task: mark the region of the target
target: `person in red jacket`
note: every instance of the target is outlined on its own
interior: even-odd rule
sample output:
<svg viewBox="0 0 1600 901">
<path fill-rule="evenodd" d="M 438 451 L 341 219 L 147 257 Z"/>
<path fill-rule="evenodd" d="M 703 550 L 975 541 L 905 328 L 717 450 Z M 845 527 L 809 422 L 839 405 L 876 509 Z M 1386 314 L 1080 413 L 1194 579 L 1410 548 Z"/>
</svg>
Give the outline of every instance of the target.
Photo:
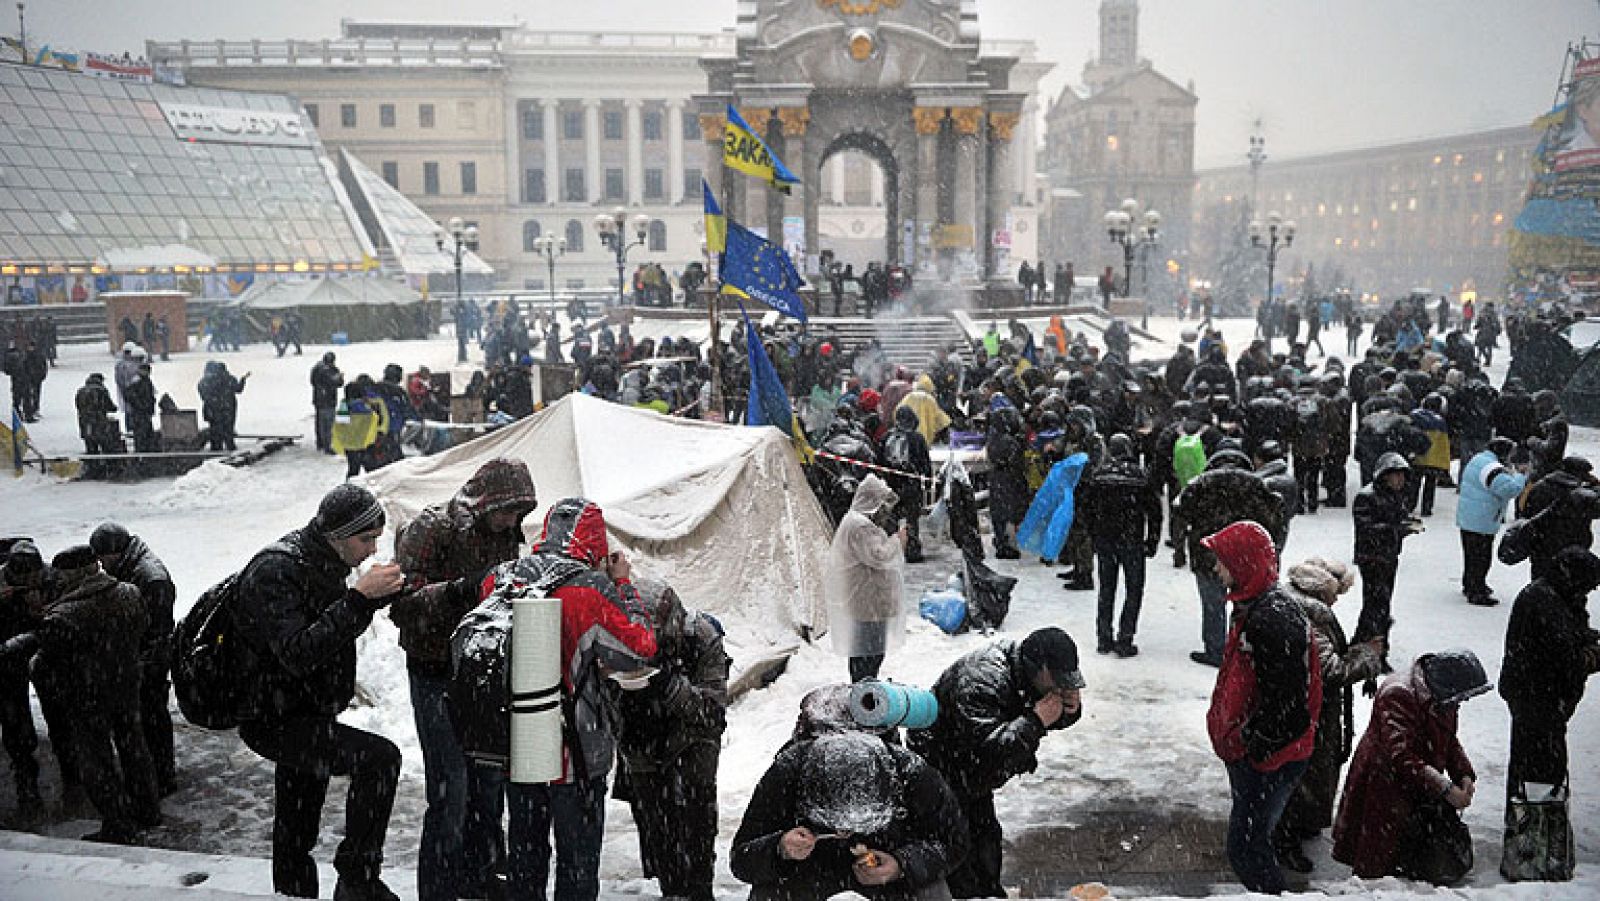
<svg viewBox="0 0 1600 901">
<path fill-rule="evenodd" d="M 1376 695 L 1369 725 L 1358 746 L 1346 780 L 1334 829 L 1333 859 L 1351 865 L 1357 878 L 1379 878 L 1397 873 L 1442 884 L 1456 881 L 1470 869 L 1470 838 L 1456 813 L 1471 805 L 1477 776 L 1457 737 L 1459 703 L 1493 688 L 1480 662 L 1470 650 L 1454 650 L 1419 656 L 1408 673 L 1389 676 Z M 1452 839 L 1465 839 L 1465 861 L 1455 863 L 1458 872 L 1440 873 L 1429 862 L 1441 858 L 1434 851 L 1438 843 Z"/>
<path fill-rule="evenodd" d="M 1261 525 L 1249 520 L 1233 523 L 1200 541 L 1216 558 L 1216 571 L 1235 607 L 1207 717 L 1208 730 L 1215 753 L 1227 765 L 1232 801 L 1226 848 L 1230 864 L 1248 891 L 1280 895 L 1287 886 L 1271 845 L 1271 836 L 1312 755 L 1321 701 L 1321 673 L 1311 626 L 1294 600 L 1278 584 L 1278 561 L 1270 533 Z"/>
</svg>

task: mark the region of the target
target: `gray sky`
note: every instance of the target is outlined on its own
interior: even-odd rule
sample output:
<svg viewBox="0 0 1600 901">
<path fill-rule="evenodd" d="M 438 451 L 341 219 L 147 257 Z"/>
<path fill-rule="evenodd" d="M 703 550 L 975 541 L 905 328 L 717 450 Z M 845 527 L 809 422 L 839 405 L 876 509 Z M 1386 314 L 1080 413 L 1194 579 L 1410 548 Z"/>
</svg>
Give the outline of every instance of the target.
<svg viewBox="0 0 1600 901">
<path fill-rule="evenodd" d="M 1142 0 L 1140 52 L 1180 85 L 1194 79 L 1200 103 L 1197 113 L 1197 163 L 1203 167 L 1241 161 L 1253 120 L 1262 118 L 1270 156 L 1281 157 L 1528 122 L 1550 105 L 1567 41 L 1586 36 L 1600 40 L 1600 2 L 1589 0 Z M 32 0 L 27 4 L 30 44 L 43 39 L 71 49 L 140 51 L 143 39 L 335 38 L 341 17 L 524 20 L 536 28 L 707 31 L 733 25 L 733 0 L 610 0 L 577 5 L 565 0 L 434 0 Z M 1046 85 L 1052 97 L 1069 80 L 1075 83 L 1097 44 L 1097 0 L 979 0 L 981 27 L 987 37 L 1032 39 L 1058 68 Z M 14 34 L 14 17 L 2 29 Z"/>
</svg>

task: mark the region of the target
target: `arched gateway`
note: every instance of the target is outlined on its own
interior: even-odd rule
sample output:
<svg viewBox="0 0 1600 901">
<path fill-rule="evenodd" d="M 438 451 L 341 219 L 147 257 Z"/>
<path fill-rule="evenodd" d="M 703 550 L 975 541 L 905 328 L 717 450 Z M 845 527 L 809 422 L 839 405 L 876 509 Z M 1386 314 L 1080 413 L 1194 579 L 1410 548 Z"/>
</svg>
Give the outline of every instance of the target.
<svg viewBox="0 0 1600 901">
<path fill-rule="evenodd" d="M 1020 120 L 1027 94 L 1008 90 L 1015 57 L 980 56 L 977 14 L 971 0 L 740 0 L 736 56 L 703 58 L 709 92 L 695 97 L 709 160 L 720 160 L 725 106 L 732 103 L 804 182 L 786 198 L 739 172 L 708 165 L 729 215 L 814 258 L 817 252 L 822 163 L 837 152 L 854 149 L 874 159 L 884 173 L 887 256 L 927 277 L 938 272 L 961 282 L 1010 281 L 1003 231 L 1014 193 L 1012 135 Z"/>
</svg>

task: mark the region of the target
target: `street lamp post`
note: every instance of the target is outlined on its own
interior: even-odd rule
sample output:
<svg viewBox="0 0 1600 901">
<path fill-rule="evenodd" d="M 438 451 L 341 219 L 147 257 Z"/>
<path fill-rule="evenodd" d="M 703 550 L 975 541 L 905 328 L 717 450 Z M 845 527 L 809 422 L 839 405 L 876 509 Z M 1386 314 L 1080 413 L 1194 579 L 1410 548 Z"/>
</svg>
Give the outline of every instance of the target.
<svg viewBox="0 0 1600 901">
<path fill-rule="evenodd" d="M 464 254 L 469 251 L 476 251 L 479 245 L 479 231 L 477 225 L 465 226 L 461 217 L 452 217 L 448 223 L 448 235 L 443 231 L 436 233 L 436 248 L 444 253 L 448 246 L 452 254 L 455 283 L 456 302 L 453 315 L 458 346 L 458 362 L 467 362 L 465 333 L 462 327 L 463 294 L 462 275 Z"/>
<path fill-rule="evenodd" d="M 603 213 L 595 217 L 594 225 L 603 245 L 612 251 L 615 256 L 618 281 L 618 306 L 623 305 L 625 284 L 624 280 L 627 255 L 632 248 L 645 245 L 650 219 L 645 214 L 638 214 L 628 219 L 624 208 L 618 206 L 610 213 Z M 631 222 L 635 241 L 627 241 L 627 229 Z"/>
<path fill-rule="evenodd" d="M 1268 212 L 1267 222 L 1264 229 L 1261 220 L 1252 220 L 1249 224 L 1249 234 L 1252 246 L 1266 249 L 1267 275 L 1267 294 L 1264 303 L 1271 305 L 1273 298 L 1275 268 L 1280 248 L 1287 248 L 1292 245 L 1297 226 L 1293 220 L 1285 221 L 1277 211 Z"/>
<path fill-rule="evenodd" d="M 559 238 L 552 234 L 546 233 L 534 239 L 534 252 L 546 260 L 548 269 L 548 282 L 549 296 L 553 308 L 556 303 L 555 272 L 555 262 L 557 258 L 565 254 L 567 247 L 565 238 Z"/>
<path fill-rule="evenodd" d="M 1259 187 L 1259 171 L 1268 157 L 1265 151 L 1265 137 L 1260 133 L 1261 121 L 1257 119 L 1254 126 L 1255 130 L 1249 138 L 1250 148 L 1247 155 L 1252 177 L 1252 193 L 1250 198 L 1252 210 L 1258 209 Z"/>
<path fill-rule="evenodd" d="M 1122 248 L 1124 259 L 1124 298 L 1131 297 L 1133 261 L 1137 251 L 1142 258 L 1148 249 L 1159 243 L 1160 235 L 1161 214 L 1154 210 L 1145 211 L 1142 225 L 1137 225 L 1139 203 L 1131 197 L 1124 200 L 1119 208 L 1108 211 L 1103 218 L 1110 241 Z M 1148 329 L 1148 295 L 1143 303 L 1141 328 Z M 1148 293 L 1148 278 L 1142 288 Z"/>
</svg>

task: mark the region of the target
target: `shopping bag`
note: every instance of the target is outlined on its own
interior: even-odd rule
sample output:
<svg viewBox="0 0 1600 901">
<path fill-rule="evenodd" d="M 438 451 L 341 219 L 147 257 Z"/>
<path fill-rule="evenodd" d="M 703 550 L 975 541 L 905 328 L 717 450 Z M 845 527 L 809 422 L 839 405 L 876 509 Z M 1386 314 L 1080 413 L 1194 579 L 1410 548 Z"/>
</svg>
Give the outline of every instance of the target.
<svg viewBox="0 0 1600 901">
<path fill-rule="evenodd" d="M 1500 872 L 1507 881 L 1569 881 L 1573 878 L 1575 861 L 1575 843 L 1569 815 L 1569 789 L 1565 779 L 1553 786 L 1525 782 L 1513 786 L 1506 810 L 1503 848 Z"/>
<path fill-rule="evenodd" d="M 1474 859 L 1471 835 L 1457 811 L 1441 798 L 1432 798 L 1415 805 L 1398 843 L 1401 875 L 1438 885 L 1454 885 L 1472 871 Z"/>
</svg>

